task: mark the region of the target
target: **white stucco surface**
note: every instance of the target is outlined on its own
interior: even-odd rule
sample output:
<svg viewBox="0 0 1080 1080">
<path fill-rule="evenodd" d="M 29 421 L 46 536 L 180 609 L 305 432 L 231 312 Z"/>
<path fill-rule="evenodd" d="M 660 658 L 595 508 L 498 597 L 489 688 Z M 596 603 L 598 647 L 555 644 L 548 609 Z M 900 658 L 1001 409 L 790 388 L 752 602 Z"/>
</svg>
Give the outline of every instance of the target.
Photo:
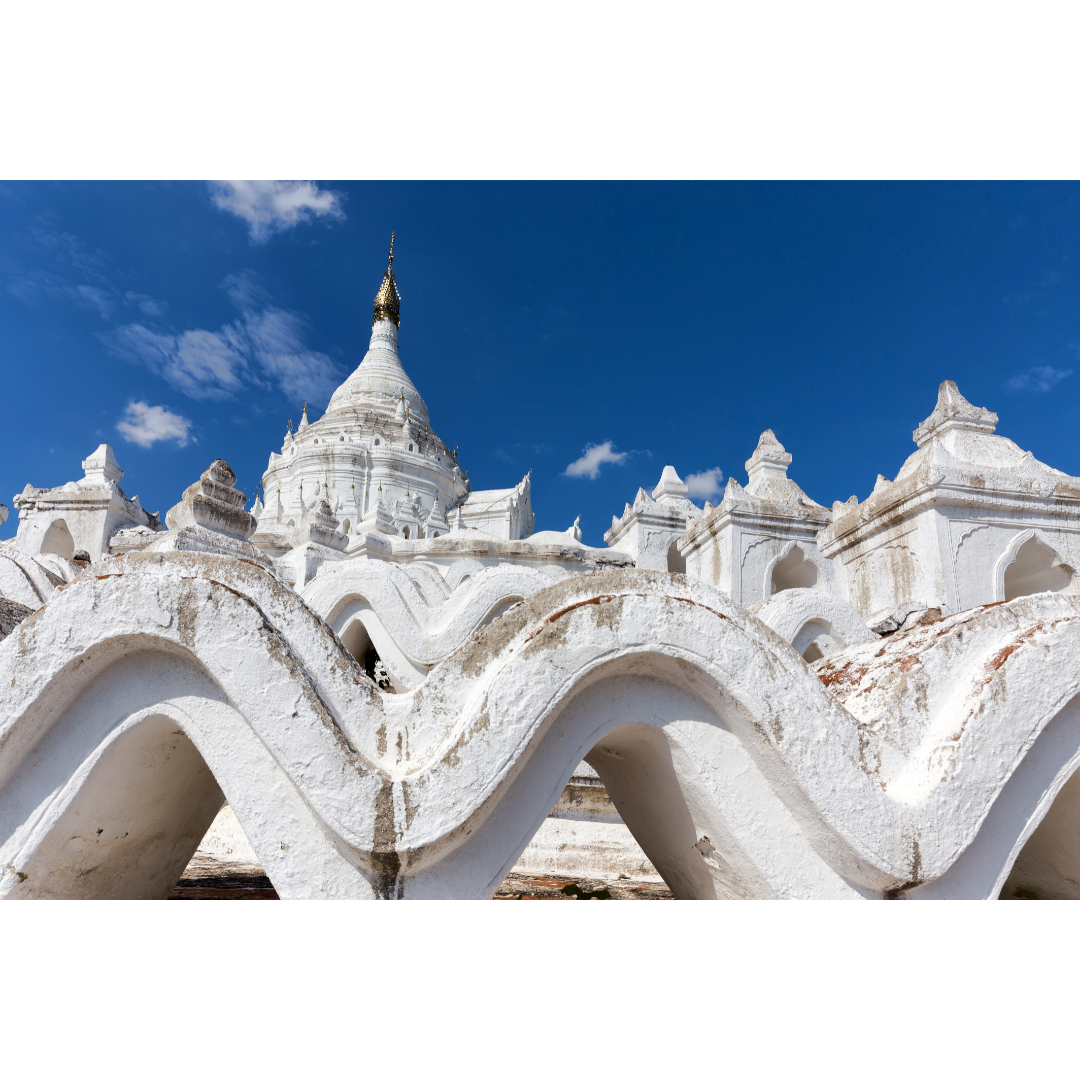
<svg viewBox="0 0 1080 1080">
<path fill-rule="evenodd" d="M 227 463 L 215 459 L 161 519 L 118 487 L 124 473 L 107 443 L 84 459 L 82 479 L 18 494 L 19 533 L 0 545 L 0 890 L 7 897 L 164 897 L 194 853 L 265 870 L 281 897 L 490 897 L 508 871 L 665 881 L 678 898 L 989 898 L 1004 894 L 1080 898 L 1080 575 L 1080 481 L 1046 465 L 997 432 L 998 417 L 943 381 L 933 411 L 913 432 L 916 449 L 892 481 L 880 474 L 869 497 L 821 507 L 788 474 L 793 455 L 766 429 L 746 465 L 746 486 L 730 477 L 720 504 L 699 509 L 673 465 L 613 518 L 604 549 L 584 544 L 580 524 L 535 530 L 529 473 L 515 487 L 473 492 L 467 472 L 440 438 L 398 351 L 400 301 L 391 261 L 375 300 L 369 350 L 320 416 L 290 426 L 250 510 Z"/>
<path fill-rule="evenodd" d="M 678 896 L 868 897 L 927 891 L 956 868 L 1031 746 L 1068 710 L 1079 689 L 1080 601 L 1056 595 L 1025 598 L 840 651 L 813 669 L 754 617 L 711 588 L 662 574 L 618 570 L 548 586 L 482 629 L 410 694 L 383 694 L 366 678 L 324 622 L 267 571 L 225 556 L 173 553 L 125 555 L 73 583 L 0 645 L 0 676 L 10 688 L 0 748 L 0 830 L 5 896 L 164 895 L 226 799 L 281 896 L 484 896 L 492 893 L 555 805 L 583 755 L 651 862 Z M 955 874 L 954 894 L 995 896 L 1010 872 L 1009 854 L 1037 823 L 1048 790 L 1027 787 L 1025 810 L 1010 817 L 1013 839 L 989 869 Z M 1078 755 L 1076 746 L 1050 751 L 1048 768 L 1058 786 Z"/>
</svg>

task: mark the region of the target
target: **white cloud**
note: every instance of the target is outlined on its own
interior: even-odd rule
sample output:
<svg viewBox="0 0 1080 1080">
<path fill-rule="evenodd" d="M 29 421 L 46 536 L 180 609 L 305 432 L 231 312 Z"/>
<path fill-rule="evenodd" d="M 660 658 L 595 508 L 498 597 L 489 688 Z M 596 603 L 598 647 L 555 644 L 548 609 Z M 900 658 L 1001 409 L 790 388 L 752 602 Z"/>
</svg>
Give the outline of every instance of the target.
<svg viewBox="0 0 1080 1080">
<path fill-rule="evenodd" d="M 336 366 L 326 354 L 304 348 L 302 337 L 303 324 L 300 316 L 274 307 L 263 311 L 244 313 L 243 327 L 252 353 L 265 374 L 276 383 L 285 396 L 298 401 L 302 398 L 321 403 L 327 401 L 340 382 L 340 374 Z"/>
<path fill-rule="evenodd" d="M 176 340 L 175 355 L 166 366 L 165 377 L 191 397 L 208 396 L 228 396 L 243 386 L 239 373 L 246 368 L 246 359 L 223 335 L 205 330 L 184 331 Z"/>
<path fill-rule="evenodd" d="M 61 232 L 52 232 L 31 226 L 28 231 L 40 245 L 54 252 L 59 261 L 65 262 L 86 275 L 105 280 L 106 262 L 102 252 L 88 252 L 75 234 Z"/>
<path fill-rule="evenodd" d="M 114 310 L 116 302 L 106 291 L 95 286 L 79 285 L 73 290 L 82 304 L 97 311 L 103 320 L 108 320 Z"/>
<path fill-rule="evenodd" d="M 168 306 L 166 302 L 156 300 L 145 294 L 128 291 L 125 295 L 125 301 L 138 307 L 143 314 L 152 317 L 160 317 L 164 315 Z"/>
<path fill-rule="evenodd" d="M 129 324 L 102 338 L 109 350 L 126 359 L 140 361 L 191 399 L 222 399 L 230 397 L 244 385 L 240 376 L 246 367 L 246 358 L 234 348 L 223 335 L 203 330 L 188 331 L 179 335 L 159 333 L 139 324 Z"/>
<path fill-rule="evenodd" d="M 222 282 L 221 286 L 234 304 L 240 311 L 244 312 L 271 305 L 270 296 L 257 280 L 253 273 L 245 271 L 228 275 Z"/>
<path fill-rule="evenodd" d="M 1062 381 L 1073 373 L 1071 369 L 1056 369 L 1051 366 L 1033 366 L 1028 371 L 1015 376 L 1005 384 L 1006 388 L 1013 391 L 1028 391 L 1036 393 L 1045 393 L 1052 389 Z"/>
<path fill-rule="evenodd" d="M 126 325 L 101 338 L 112 353 L 144 364 L 192 399 L 219 399 L 232 397 L 248 383 L 264 386 L 274 385 L 295 402 L 306 399 L 319 406 L 327 401 L 343 377 L 330 357 L 304 345 L 305 321 L 300 314 L 277 307 L 251 274 L 240 274 L 227 277 L 222 285 L 240 311 L 240 318 L 213 331 L 198 329 L 181 333 L 163 332 L 138 324 Z"/>
<path fill-rule="evenodd" d="M 622 463 L 629 455 L 625 452 L 614 452 L 611 441 L 608 440 L 598 445 L 588 444 L 585 448 L 583 456 L 567 466 L 564 475 L 573 477 L 586 476 L 592 479 L 598 479 L 600 472 L 600 466 L 605 463 Z"/>
<path fill-rule="evenodd" d="M 341 193 L 320 189 L 313 181 L 217 181 L 211 182 L 211 195 L 216 206 L 248 221 L 252 242 L 265 243 L 274 233 L 286 230 L 314 217 L 326 216 L 339 220 L 345 217 L 341 204 L 344 198 Z"/>
<path fill-rule="evenodd" d="M 65 300 L 87 309 L 96 311 L 104 321 L 109 319 L 118 302 L 110 292 L 96 286 L 74 283 L 47 270 L 36 269 L 8 283 L 8 291 L 23 302 L 34 303 L 56 298 Z"/>
<path fill-rule="evenodd" d="M 720 484 L 723 478 L 723 472 L 718 466 L 698 473 L 688 475 L 685 480 L 688 487 L 688 494 L 690 498 L 697 498 L 706 499 L 720 494 L 721 489 Z"/>
<path fill-rule="evenodd" d="M 28 230 L 53 267 L 63 267 L 67 273 L 73 270 L 85 280 L 78 281 L 40 265 L 13 277 L 8 283 L 8 291 L 22 301 L 33 304 L 58 299 L 95 312 L 108 322 L 122 304 L 135 305 L 145 316 L 158 317 L 164 314 L 167 304 L 143 293 L 129 291 L 121 292 L 109 278 L 104 257 L 99 253 L 87 252 L 77 237 L 68 233 L 48 232 L 32 227 Z"/>
<path fill-rule="evenodd" d="M 185 446 L 188 440 L 191 423 L 188 419 L 168 411 L 161 406 L 150 406 L 143 402 L 133 402 L 127 406 L 125 417 L 115 425 L 125 439 L 149 449 L 155 442 L 175 440 L 180 448 Z"/>
</svg>

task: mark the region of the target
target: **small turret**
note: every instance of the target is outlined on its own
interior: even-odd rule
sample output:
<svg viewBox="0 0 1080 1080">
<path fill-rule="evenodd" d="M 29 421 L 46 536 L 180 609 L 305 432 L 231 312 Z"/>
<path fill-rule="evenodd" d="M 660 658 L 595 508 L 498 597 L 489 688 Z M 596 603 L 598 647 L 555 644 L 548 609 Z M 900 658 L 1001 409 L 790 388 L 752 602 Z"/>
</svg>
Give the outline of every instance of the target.
<svg viewBox="0 0 1080 1080">
<path fill-rule="evenodd" d="M 86 459 L 81 463 L 86 477 L 80 486 L 87 487 L 103 488 L 122 479 L 125 473 L 119 466 L 112 449 L 108 444 L 103 443 Z"/>
<path fill-rule="evenodd" d="M 425 537 L 434 538 L 445 535 L 449 531 L 450 527 L 437 494 L 436 493 L 432 509 L 425 522 Z"/>
<path fill-rule="evenodd" d="M 758 444 L 750 459 L 745 462 L 749 480 L 748 487 L 751 493 L 755 493 L 760 482 L 773 479 L 785 479 L 792 457 L 777 439 L 770 428 L 761 433 Z"/>
</svg>

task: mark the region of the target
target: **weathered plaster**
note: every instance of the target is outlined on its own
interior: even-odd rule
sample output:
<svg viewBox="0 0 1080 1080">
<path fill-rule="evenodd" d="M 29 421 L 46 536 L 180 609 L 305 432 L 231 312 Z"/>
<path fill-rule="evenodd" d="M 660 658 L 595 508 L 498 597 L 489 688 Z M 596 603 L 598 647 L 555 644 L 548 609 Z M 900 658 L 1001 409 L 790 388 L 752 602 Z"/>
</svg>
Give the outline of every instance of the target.
<svg viewBox="0 0 1080 1080">
<path fill-rule="evenodd" d="M 881 896 L 942 877 L 963 853 L 1031 744 L 1080 691 L 1080 600 L 1059 596 L 1026 598 L 836 653 L 813 670 L 770 630 L 714 589 L 667 575 L 625 570 L 568 579 L 538 592 L 474 635 L 410 694 L 383 694 L 366 678 L 326 624 L 266 570 L 226 556 L 152 552 L 121 556 L 66 588 L 0 645 L 0 678 L 8 690 L 0 742 L 0 849 L 7 895 L 89 895 L 99 880 L 102 895 L 155 895 L 200 837 L 163 805 L 140 826 L 150 807 L 116 777 L 143 760 L 157 761 L 188 822 L 195 799 L 208 826 L 222 801 L 197 764 L 204 761 L 281 895 L 484 896 L 493 892 L 559 798 L 581 757 L 587 755 L 635 838 L 678 896 Z M 59 846 L 59 835 L 80 836 L 74 862 Z"/>
</svg>

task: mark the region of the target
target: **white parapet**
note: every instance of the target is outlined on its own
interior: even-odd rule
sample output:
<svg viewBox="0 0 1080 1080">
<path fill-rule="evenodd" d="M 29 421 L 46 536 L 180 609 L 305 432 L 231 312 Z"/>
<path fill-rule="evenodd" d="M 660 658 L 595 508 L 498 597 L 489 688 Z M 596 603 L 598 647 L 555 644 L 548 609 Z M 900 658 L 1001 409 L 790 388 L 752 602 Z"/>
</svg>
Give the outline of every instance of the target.
<svg viewBox="0 0 1080 1080">
<path fill-rule="evenodd" d="M 378 690 L 320 617 L 263 567 L 218 553 L 131 553 L 79 578 L 0 643 L 0 679 L 5 687 L 0 735 L 0 892 L 8 896 L 165 896 L 227 798 L 280 896 L 490 897 L 549 815 L 583 757 L 595 769 L 623 822 L 677 897 L 774 897 L 995 896 L 1080 758 L 1076 673 L 1080 668 L 1080 598 L 1047 593 L 948 617 L 868 644 L 838 649 L 811 667 L 775 633 L 715 589 L 680 577 L 633 570 L 571 576 L 534 594 L 479 631 L 429 673 L 421 691 L 395 694 Z"/>
</svg>

